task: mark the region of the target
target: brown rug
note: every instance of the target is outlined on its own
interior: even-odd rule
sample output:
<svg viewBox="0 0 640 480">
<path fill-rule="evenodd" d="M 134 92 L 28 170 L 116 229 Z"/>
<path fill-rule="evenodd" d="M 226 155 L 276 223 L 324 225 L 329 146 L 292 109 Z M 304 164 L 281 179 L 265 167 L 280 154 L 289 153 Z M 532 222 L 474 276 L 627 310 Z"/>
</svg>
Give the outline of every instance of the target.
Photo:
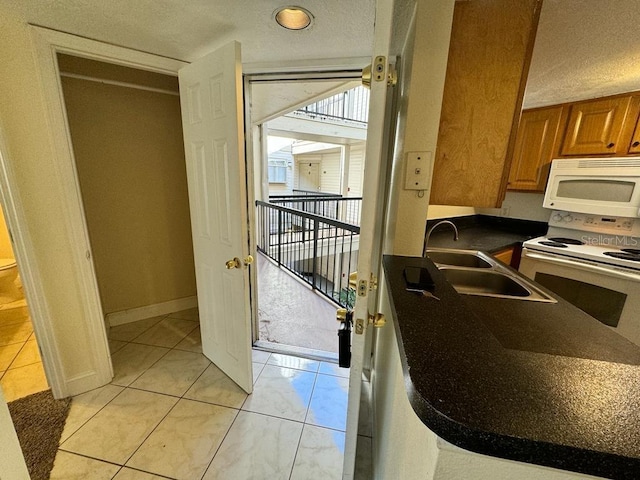
<svg viewBox="0 0 640 480">
<path fill-rule="evenodd" d="M 7 403 L 27 465 L 31 480 L 48 480 L 51 472 L 65 422 L 70 408 L 71 398 L 55 400 L 52 395 L 51 390 L 47 390 Z"/>
</svg>

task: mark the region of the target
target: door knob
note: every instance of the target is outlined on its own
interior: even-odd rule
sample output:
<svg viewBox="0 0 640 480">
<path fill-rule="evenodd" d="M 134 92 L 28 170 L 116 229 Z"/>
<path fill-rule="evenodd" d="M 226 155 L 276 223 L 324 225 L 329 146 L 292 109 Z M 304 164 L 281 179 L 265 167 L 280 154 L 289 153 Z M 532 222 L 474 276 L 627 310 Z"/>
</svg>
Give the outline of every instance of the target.
<svg viewBox="0 0 640 480">
<path fill-rule="evenodd" d="M 242 261 L 238 258 L 236 257 L 227 261 L 225 264 L 226 268 L 229 269 L 237 268 L 241 268 L 242 264 Z"/>
<path fill-rule="evenodd" d="M 251 264 L 254 262 L 254 257 L 251 255 L 249 255 L 244 258 L 244 268 L 246 268 Z"/>
</svg>

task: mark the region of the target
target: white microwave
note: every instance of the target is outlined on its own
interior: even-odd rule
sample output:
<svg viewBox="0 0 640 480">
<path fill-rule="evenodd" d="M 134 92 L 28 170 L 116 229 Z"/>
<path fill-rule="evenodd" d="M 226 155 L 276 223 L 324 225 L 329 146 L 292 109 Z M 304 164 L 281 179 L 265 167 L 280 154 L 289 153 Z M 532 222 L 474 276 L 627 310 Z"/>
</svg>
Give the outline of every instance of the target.
<svg viewBox="0 0 640 480">
<path fill-rule="evenodd" d="M 640 157 L 613 158 L 554 159 L 552 163 L 543 203 L 544 207 L 556 210 L 614 216 L 640 218 Z"/>
</svg>

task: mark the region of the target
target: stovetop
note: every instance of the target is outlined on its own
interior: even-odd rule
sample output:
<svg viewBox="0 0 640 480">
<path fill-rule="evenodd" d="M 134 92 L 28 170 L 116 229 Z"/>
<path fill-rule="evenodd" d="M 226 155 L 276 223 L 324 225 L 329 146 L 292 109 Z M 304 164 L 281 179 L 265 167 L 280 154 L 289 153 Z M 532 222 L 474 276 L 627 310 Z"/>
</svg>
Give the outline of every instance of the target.
<svg viewBox="0 0 640 480">
<path fill-rule="evenodd" d="M 547 234 L 524 242 L 524 247 L 535 251 L 548 253 L 559 256 L 585 260 L 602 267 L 621 268 L 640 271 L 640 219 L 634 219 L 611 217 L 601 217 L 585 214 L 578 214 L 567 212 L 552 212 Z"/>
</svg>

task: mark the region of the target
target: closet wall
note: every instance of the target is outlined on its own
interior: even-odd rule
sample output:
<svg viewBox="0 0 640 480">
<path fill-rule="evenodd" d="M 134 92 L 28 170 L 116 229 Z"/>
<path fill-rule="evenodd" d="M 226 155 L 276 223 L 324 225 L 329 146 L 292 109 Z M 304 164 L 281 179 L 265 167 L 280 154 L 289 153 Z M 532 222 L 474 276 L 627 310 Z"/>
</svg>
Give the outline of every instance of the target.
<svg viewBox="0 0 640 480">
<path fill-rule="evenodd" d="M 195 278 L 181 120 L 177 78 L 64 55 L 58 55 L 64 95 L 76 164 L 101 300 L 105 314 L 153 305 L 196 295 Z"/>
</svg>

